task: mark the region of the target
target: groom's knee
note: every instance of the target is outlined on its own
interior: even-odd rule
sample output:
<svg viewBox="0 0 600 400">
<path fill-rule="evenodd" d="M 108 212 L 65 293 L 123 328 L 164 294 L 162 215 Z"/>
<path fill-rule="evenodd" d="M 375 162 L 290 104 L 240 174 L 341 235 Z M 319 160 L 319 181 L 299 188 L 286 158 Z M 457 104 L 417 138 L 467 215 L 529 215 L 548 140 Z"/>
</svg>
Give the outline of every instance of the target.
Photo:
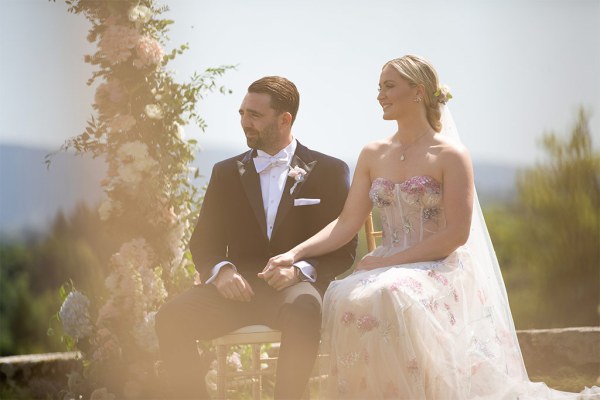
<svg viewBox="0 0 600 400">
<path fill-rule="evenodd" d="M 299 296 L 292 301 L 286 304 L 281 311 L 281 316 L 283 325 L 290 325 L 294 327 L 293 329 L 299 329 L 306 332 L 319 333 L 322 314 L 322 309 L 320 299 L 308 294 L 304 294 Z"/>
</svg>

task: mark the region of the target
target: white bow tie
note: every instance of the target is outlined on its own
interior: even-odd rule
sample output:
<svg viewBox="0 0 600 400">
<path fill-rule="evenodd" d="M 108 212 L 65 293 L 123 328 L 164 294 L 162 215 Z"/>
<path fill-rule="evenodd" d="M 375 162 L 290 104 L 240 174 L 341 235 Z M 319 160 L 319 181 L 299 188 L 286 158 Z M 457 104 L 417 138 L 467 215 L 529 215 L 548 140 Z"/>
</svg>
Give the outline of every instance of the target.
<svg viewBox="0 0 600 400">
<path fill-rule="evenodd" d="M 260 154 L 253 159 L 255 164 L 256 171 L 260 174 L 260 173 L 269 169 L 275 166 L 288 165 L 288 159 L 286 155 L 280 156 L 279 154 L 275 156 L 265 156 Z"/>
</svg>

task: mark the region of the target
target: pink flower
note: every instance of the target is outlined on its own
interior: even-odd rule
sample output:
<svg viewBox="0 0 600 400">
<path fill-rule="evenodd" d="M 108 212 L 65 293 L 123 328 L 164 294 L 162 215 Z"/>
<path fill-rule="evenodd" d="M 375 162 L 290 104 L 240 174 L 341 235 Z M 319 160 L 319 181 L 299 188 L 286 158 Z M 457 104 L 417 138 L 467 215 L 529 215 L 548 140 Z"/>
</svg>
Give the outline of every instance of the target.
<svg viewBox="0 0 600 400">
<path fill-rule="evenodd" d="M 384 207 L 388 206 L 393 202 L 394 196 L 395 184 L 389 180 L 384 178 L 376 178 L 372 183 L 371 189 L 369 192 L 369 196 L 373 203 L 378 207 Z"/>
<path fill-rule="evenodd" d="M 450 324 L 453 325 L 455 325 L 456 321 L 455 317 L 451 310 L 450 306 L 446 303 L 444 303 L 444 306 L 447 312 Z"/>
<path fill-rule="evenodd" d="M 406 366 L 409 372 L 410 373 L 414 373 L 418 372 L 419 369 L 418 364 L 416 358 L 413 358 L 408 361 L 407 366 Z"/>
<path fill-rule="evenodd" d="M 306 171 L 302 168 L 298 166 L 294 166 L 293 169 L 291 166 L 288 175 L 288 176 L 292 178 L 296 181 L 303 181 L 306 174 Z"/>
<path fill-rule="evenodd" d="M 164 55 L 164 52 L 161 47 L 159 43 L 154 39 L 150 37 L 145 36 L 140 38 L 135 49 L 137 57 L 133 62 L 134 66 L 139 69 L 158 64 L 161 62 Z"/>
<path fill-rule="evenodd" d="M 117 103 L 121 102 L 124 98 L 125 94 L 118 79 L 112 79 L 108 81 L 103 83 L 97 88 L 95 96 L 95 102 L 97 106 L 101 107 L 110 103 Z"/>
<path fill-rule="evenodd" d="M 407 180 L 400 185 L 400 188 L 403 199 L 410 204 L 415 204 L 422 200 L 425 206 L 430 208 L 438 204 L 441 199 L 441 186 L 436 180 L 428 176 L 416 176 Z"/>
<path fill-rule="evenodd" d="M 98 45 L 101 52 L 109 63 L 114 65 L 120 63 L 129 59 L 132 54 L 132 50 L 137 44 L 139 40 L 139 33 L 133 28 L 116 25 L 110 25 L 103 33 Z"/>
<path fill-rule="evenodd" d="M 112 132 L 126 132 L 130 130 L 134 125 L 135 127 L 136 122 L 135 118 L 130 115 L 118 115 L 110 121 L 109 126 Z"/>
<path fill-rule="evenodd" d="M 352 322 L 355 318 L 354 314 L 351 312 L 347 312 L 343 314 L 342 319 L 341 319 L 343 323 L 347 325 L 348 324 Z"/>
<path fill-rule="evenodd" d="M 122 101 L 126 99 L 126 93 L 121 85 L 120 81 L 117 79 L 109 79 L 108 81 L 99 85 L 95 93 L 94 106 L 102 115 L 109 116 L 118 114 L 123 107 Z"/>
<path fill-rule="evenodd" d="M 438 102 L 442 104 L 446 104 L 449 100 L 453 98 L 452 93 L 451 95 L 450 88 L 446 85 L 441 85 L 434 93 L 434 97 L 436 97 Z"/>
<path fill-rule="evenodd" d="M 291 165 L 288 173 L 288 177 L 294 178 L 295 182 L 290 191 L 291 195 L 299 183 L 304 181 L 305 176 L 307 173 L 304 169 L 298 166 L 291 167 Z"/>
<path fill-rule="evenodd" d="M 357 327 L 361 330 L 365 331 L 370 331 L 375 328 L 379 325 L 379 323 L 376 318 L 369 314 L 366 314 L 362 316 L 357 320 Z"/>
</svg>

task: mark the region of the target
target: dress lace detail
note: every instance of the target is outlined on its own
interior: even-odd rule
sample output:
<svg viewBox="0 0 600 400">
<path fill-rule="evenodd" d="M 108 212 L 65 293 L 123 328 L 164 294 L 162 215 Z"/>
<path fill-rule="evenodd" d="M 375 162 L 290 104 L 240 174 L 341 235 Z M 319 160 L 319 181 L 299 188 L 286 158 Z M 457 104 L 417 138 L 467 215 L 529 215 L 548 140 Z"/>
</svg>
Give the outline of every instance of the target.
<svg viewBox="0 0 600 400">
<path fill-rule="evenodd" d="M 487 301 L 486 287 L 478 285 L 475 278 L 477 265 L 469 250 L 465 245 L 443 260 L 414 263 L 357 272 L 343 279 L 332 282 L 325 294 L 322 343 L 322 352 L 329 355 L 329 364 L 323 372 L 329 376 L 325 389 L 321 393 L 324 398 L 359 399 L 536 399 L 600 398 L 598 394 L 581 395 L 555 391 L 540 383 L 529 382 L 523 367 L 522 358 L 511 327 L 505 324 L 499 310 Z M 428 176 L 415 176 L 398 184 L 382 177 L 374 180 L 369 194 L 374 206 L 379 209 L 383 233 L 382 244 L 371 255 L 385 257 L 414 245 L 446 226 L 442 198 L 442 184 Z"/>
<path fill-rule="evenodd" d="M 428 176 L 416 176 L 396 184 L 386 178 L 378 178 L 373 181 L 369 194 L 374 206 L 379 209 L 381 217 L 383 237 L 382 245 L 387 248 L 394 247 L 394 251 L 400 251 L 422 240 L 432 233 L 436 232 L 446 224 L 441 211 L 442 185 L 433 178 Z"/>
</svg>

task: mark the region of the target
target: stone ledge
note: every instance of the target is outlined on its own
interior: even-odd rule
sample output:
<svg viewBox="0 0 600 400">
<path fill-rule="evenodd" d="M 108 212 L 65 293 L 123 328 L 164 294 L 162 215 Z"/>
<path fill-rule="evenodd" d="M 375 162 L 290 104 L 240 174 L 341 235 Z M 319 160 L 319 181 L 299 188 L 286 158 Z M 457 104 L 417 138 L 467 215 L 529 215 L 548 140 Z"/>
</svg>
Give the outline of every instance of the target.
<svg viewBox="0 0 600 400">
<path fill-rule="evenodd" d="M 79 352 L 65 352 L 59 353 L 34 354 L 4 357 L 0 357 L 0 386 L 3 390 L 0 396 L 6 395 L 5 390 L 18 398 L 46 398 L 49 393 L 57 393 L 66 387 L 67 379 L 67 374 L 72 371 L 81 369 L 81 360 Z"/>
<path fill-rule="evenodd" d="M 600 375 L 600 327 L 577 327 L 575 328 L 547 329 L 522 330 L 517 332 L 519 342 L 528 373 L 532 375 L 553 375 L 563 367 L 571 367 L 577 371 Z"/>
<path fill-rule="evenodd" d="M 517 332 L 519 342 L 529 375 L 543 375 L 554 376 L 562 367 L 569 367 L 581 373 L 600 375 L 600 327 L 580 327 L 576 328 L 521 330 Z M 0 357 L 0 386 L 13 390 L 17 393 L 25 388 L 29 391 L 30 397 L 37 398 L 36 393 L 56 393 L 66 386 L 66 375 L 73 370 L 81 370 L 81 361 L 79 353 L 75 352 L 36 354 L 4 357 Z"/>
</svg>

